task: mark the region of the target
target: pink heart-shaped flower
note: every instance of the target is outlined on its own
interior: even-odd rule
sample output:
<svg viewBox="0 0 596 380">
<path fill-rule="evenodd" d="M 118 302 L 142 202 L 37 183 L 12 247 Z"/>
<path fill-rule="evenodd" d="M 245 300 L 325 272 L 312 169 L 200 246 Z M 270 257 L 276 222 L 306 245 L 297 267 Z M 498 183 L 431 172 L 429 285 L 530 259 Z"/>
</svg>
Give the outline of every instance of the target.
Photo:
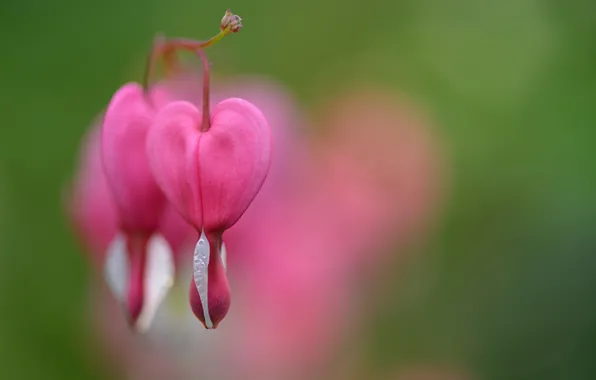
<svg viewBox="0 0 596 380">
<path fill-rule="evenodd" d="M 148 325 L 156 308 L 170 285 L 173 269 L 173 255 L 171 247 L 158 233 L 164 222 L 167 208 L 166 198 L 157 184 L 149 167 L 146 146 L 147 136 L 157 112 L 168 100 L 168 93 L 157 86 L 149 94 L 145 94 L 143 89 L 139 84 L 129 83 L 120 88 L 113 97 L 109 104 L 103 120 L 101 140 L 101 157 L 106 181 L 109 186 L 118 216 L 117 221 L 118 233 L 107 250 L 105 264 L 105 276 L 115 294 L 126 306 L 131 326 L 143 329 Z M 162 272 L 152 270 L 157 267 L 161 268 Z"/>
<path fill-rule="evenodd" d="M 201 132 L 202 112 L 189 102 L 182 101 L 172 102 L 161 110 L 157 115 L 147 141 L 147 148 L 150 165 L 157 182 L 172 204 L 199 230 L 204 229 L 210 232 L 222 232 L 232 226 L 243 214 L 259 191 L 267 175 L 270 165 L 271 143 L 269 125 L 259 109 L 247 101 L 236 98 L 230 98 L 219 103 L 212 112 L 211 125 L 209 131 Z"/>
<path fill-rule="evenodd" d="M 193 256 L 194 272 L 190 290 L 190 303 L 193 311 L 206 328 L 216 328 L 229 309 L 231 296 L 225 270 L 224 245 L 221 236 L 224 231 L 234 225 L 247 209 L 263 185 L 270 167 L 271 141 L 269 125 L 259 109 L 247 101 L 235 97 L 221 101 L 212 112 L 209 129 L 201 132 L 202 114 L 192 103 L 182 101 L 172 102 L 157 114 L 147 139 L 147 154 L 155 179 L 168 199 L 178 210 L 201 234 Z"/>
</svg>

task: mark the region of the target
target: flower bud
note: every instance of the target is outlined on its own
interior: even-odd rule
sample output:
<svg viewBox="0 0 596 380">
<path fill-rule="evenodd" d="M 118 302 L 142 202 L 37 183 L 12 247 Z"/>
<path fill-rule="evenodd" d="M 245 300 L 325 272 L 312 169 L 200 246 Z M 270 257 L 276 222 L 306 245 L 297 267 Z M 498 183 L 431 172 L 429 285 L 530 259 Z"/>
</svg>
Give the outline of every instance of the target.
<svg viewBox="0 0 596 380">
<path fill-rule="evenodd" d="M 220 28 L 223 32 L 227 30 L 235 33 L 239 32 L 242 27 L 242 20 L 240 16 L 234 14 L 228 9 L 225 14 L 221 21 Z"/>
</svg>

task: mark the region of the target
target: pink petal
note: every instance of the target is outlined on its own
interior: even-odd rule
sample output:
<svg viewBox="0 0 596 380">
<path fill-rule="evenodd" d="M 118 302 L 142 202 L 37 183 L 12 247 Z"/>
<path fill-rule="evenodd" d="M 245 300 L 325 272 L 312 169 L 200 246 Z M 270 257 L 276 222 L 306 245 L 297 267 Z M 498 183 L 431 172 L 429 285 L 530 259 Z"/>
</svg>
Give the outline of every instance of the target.
<svg viewBox="0 0 596 380">
<path fill-rule="evenodd" d="M 271 143 L 268 124 L 261 112 L 253 105 L 243 99 L 227 99 L 217 105 L 213 111 L 211 129 L 207 132 L 200 132 L 201 112 L 189 102 L 174 102 L 165 107 L 157 116 L 149 137 L 147 149 L 153 171 L 157 181 L 172 204 L 199 229 L 203 227 L 207 230 L 225 230 L 234 224 L 246 210 L 260 189 L 267 175 L 270 163 Z"/>
<path fill-rule="evenodd" d="M 294 169 L 289 167 L 293 162 L 293 157 L 297 155 L 299 151 L 304 150 L 300 133 L 306 124 L 301 114 L 296 106 L 296 102 L 289 90 L 277 82 L 267 77 L 255 76 L 238 76 L 229 78 L 220 78 L 217 83 L 213 83 L 211 99 L 213 105 L 231 97 L 241 98 L 251 103 L 261 111 L 271 128 L 271 136 L 275 144 L 275 148 L 272 152 L 272 158 L 268 178 L 256 198 L 255 203 L 266 194 L 272 194 L 277 186 L 285 186 L 295 176 Z M 197 74 L 200 70 L 192 66 L 190 72 L 184 71 L 170 79 L 159 84 L 170 93 L 172 99 L 179 99 L 189 101 L 200 109 L 202 102 L 202 76 Z M 249 209 L 254 208 L 253 201 Z M 246 214 L 241 219 L 246 220 Z"/>
<path fill-rule="evenodd" d="M 135 83 L 130 83 L 123 86 L 113 97 L 108 107 L 104 120 L 102 138 L 102 155 L 105 173 L 117 204 L 122 228 L 133 231 L 154 231 L 158 226 L 165 203 L 165 198 L 157 185 L 149 168 L 146 152 L 146 137 L 156 111 L 146 100 L 141 87 Z"/>
<path fill-rule="evenodd" d="M 242 99 L 232 98 L 223 101 L 216 106 L 213 115 L 211 128 L 204 136 L 200 143 L 199 160 L 205 229 L 228 229 L 241 217 L 257 194 L 266 179 L 270 164 L 271 143 L 268 123 L 260 111 L 252 104 Z"/>
<path fill-rule="evenodd" d="M 147 144 L 147 153 L 149 161 L 157 182 L 168 199 L 181 214 L 198 229 L 202 226 L 202 213 L 200 199 L 200 189 L 198 157 L 198 149 L 200 137 L 199 127 L 201 120 L 200 112 L 191 103 L 180 101 L 170 104 L 158 113 L 148 137 Z"/>
<path fill-rule="evenodd" d="M 264 77 L 236 77 L 222 82 L 221 86 L 215 87 L 212 99 L 216 102 L 223 100 L 231 95 L 247 100 L 258 108 L 263 114 L 271 127 L 271 135 L 275 145 L 275 149 L 272 153 L 272 161 L 269 175 L 279 171 L 278 175 L 286 177 L 293 175 L 286 170 L 290 156 L 298 147 L 297 141 L 299 136 L 306 124 L 296 106 L 296 102 L 290 92 L 278 83 Z"/>
</svg>

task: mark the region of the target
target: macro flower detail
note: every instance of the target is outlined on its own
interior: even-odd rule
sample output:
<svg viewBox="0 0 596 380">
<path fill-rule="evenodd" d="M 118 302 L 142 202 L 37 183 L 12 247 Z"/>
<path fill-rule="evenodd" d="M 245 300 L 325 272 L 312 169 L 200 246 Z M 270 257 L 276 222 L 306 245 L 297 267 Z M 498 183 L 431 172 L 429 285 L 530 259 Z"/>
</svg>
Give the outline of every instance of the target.
<svg viewBox="0 0 596 380">
<path fill-rule="evenodd" d="M 241 20 L 242 22 L 242 20 L 239 16 L 234 14 L 228 9 L 225 14 L 221 21 L 220 28 L 223 31 L 227 29 L 228 29 L 232 32 L 235 33 L 239 32 L 242 27 Z"/>
<path fill-rule="evenodd" d="M 171 102 L 173 93 L 161 85 L 151 86 L 150 82 L 154 60 L 164 57 L 166 72 L 171 72 L 176 64 L 176 51 L 180 49 L 198 51 L 204 57 L 201 49 L 240 29 L 240 18 L 228 10 L 224 17 L 226 23 L 215 37 L 203 42 L 180 39 L 169 40 L 160 34 L 155 40 L 149 59 L 143 85 L 131 82 L 121 87 L 112 98 L 103 119 L 101 138 L 101 159 L 106 180 L 116 209 L 118 232 L 109 245 L 104 270 L 106 280 L 116 298 L 124 305 L 131 327 L 144 330 L 152 317 L 143 316 L 140 326 L 137 322 L 146 308 L 146 292 L 152 293 L 150 310 L 156 311 L 173 284 L 174 264 L 172 248 L 158 231 L 169 202 L 162 191 L 162 187 L 179 213 L 197 228 L 203 225 L 202 215 L 203 207 L 207 209 L 205 215 L 216 220 L 206 221 L 209 234 L 226 229 L 240 217 L 262 184 L 268 167 L 256 158 L 256 167 L 250 166 L 251 158 L 245 154 L 251 151 L 252 143 L 269 145 L 267 141 L 257 139 L 261 130 L 254 134 L 234 127 L 238 125 L 267 125 L 256 107 L 245 104 L 240 100 L 223 101 L 217 113 L 218 122 L 227 126 L 218 128 L 204 139 L 215 141 L 204 145 L 201 161 L 213 166 L 201 168 L 207 181 L 200 184 L 210 202 L 216 202 L 214 206 L 202 206 L 200 195 L 192 194 L 192 202 L 183 204 L 164 183 L 162 172 L 169 173 L 176 170 L 176 166 L 160 168 L 156 171 L 150 169 L 147 148 L 147 139 L 150 129 L 170 121 L 168 115 L 175 119 L 179 104 Z M 229 306 L 229 289 L 223 268 L 223 275 L 212 275 L 215 284 L 224 284 L 222 288 L 213 287 L 211 294 L 219 294 L 215 308 L 224 316 Z M 203 126 L 205 132 L 210 126 L 208 68 L 205 72 Z M 221 156 L 234 151 L 242 152 L 234 145 L 247 145 L 243 155 L 232 154 L 231 158 L 247 163 L 241 166 Z M 238 170 L 238 179 L 213 175 L 210 170 L 222 170 Z M 225 266 L 221 257 L 221 238 L 213 250 L 219 267 Z M 230 182 L 243 187 L 243 193 L 238 195 L 226 188 Z M 181 115 L 193 117 L 192 109 L 182 110 Z M 229 212 L 217 202 L 231 202 Z M 160 156 L 159 148 L 152 148 L 148 154 Z M 199 298 L 207 297 L 207 281 L 203 290 Z M 209 258 L 204 261 L 206 282 Z M 208 207 L 216 207 L 220 213 L 209 212 Z M 231 133 L 240 133 L 236 138 L 225 137 Z M 160 181 L 160 186 L 155 182 L 154 173 Z M 164 149 L 168 149 L 168 141 L 164 141 Z M 201 213 L 197 212 L 196 206 L 201 206 Z M 164 133 L 166 140 L 171 134 Z M 204 314 L 208 316 L 209 305 Z M 234 171 L 228 175 L 236 176 Z M 158 113 L 163 116 L 156 119 Z M 214 234 L 211 240 L 217 240 Z"/>
<path fill-rule="evenodd" d="M 193 256 L 194 273 L 190 291 L 190 304 L 194 313 L 206 328 L 215 328 L 228 312 L 231 298 L 226 272 L 226 254 L 222 233 L 236 223 L 261 189 L 269 170 L 270 162 L 271 140 L 268 122 L 257 107 L 245 100 L 237 98 L 223 99 L 211 111 L 210 104 L 209 65 L 203 49 L 241 28 L 241 18 L 228 10 L 221 21 L 219 34 L 204 42 L 157 35 L 150 53 L 143 83 L 126 83 L 113 95 L 104 117 L 101 132 L 101 160 L 106 181 L 116 210 L 117 231 L 106 250 L 104 276 L 112 292 L 125 308 L 131 325 L 138 330 L 146 328 L 151 318 L 142 315 L 143 309 L 157 310 L 172 285 L 175 268 L 173 248 L 159 232 L 170 206 L 200 234 Z M 162 57 L 166 77 L 179 69 L 176 54 L 179 49 L 198 53 L 203 63 L 202 109 L 191 103 L 183 96 L 165 82 L 150 83 L 156 61 Z M 148 291 L 153 295 L 149 299 L 145 296 Z"/>
<path fill-rule="evenodd" d="M 206 328 L 215 328 L 226 314 L 230 304 L 230 291 L 221 254 L 223 247 L 222 233 L 234 225 L 246 210 L 261 188 L 268 173 L 270 164 L 271 146 L 270 129 L 267 121 L 259 109 L 248 101 L 237 98 L 226 99 L 217 104 L 211 113 L 209 102 L 209 66 L 201 50 L 200 54 L 204 64 L 204 87 L 203 106 L 201 110 L 191 103 L 184 101 L 171 102 L 158 113 L 148 137 L 147 150 L 150 164 L 157 182 L 168 199 L 196 229 L 200 235 L 194 254 L 194 275 L 190 291 L 190 302 L 194 313 Z"/>
</svg>

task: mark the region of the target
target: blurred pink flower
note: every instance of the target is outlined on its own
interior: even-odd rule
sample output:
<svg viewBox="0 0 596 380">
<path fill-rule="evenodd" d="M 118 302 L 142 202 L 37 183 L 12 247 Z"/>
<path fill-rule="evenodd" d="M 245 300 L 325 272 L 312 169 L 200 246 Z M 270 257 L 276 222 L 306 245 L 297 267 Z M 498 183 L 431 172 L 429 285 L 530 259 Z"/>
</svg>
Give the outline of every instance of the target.
<svg viewBox="0 0 596 380">
<path fill-rule="evenodd" d="M 328 201 L 335 210 L 337 220 L 334 224 L 340 234 L 346 234 L 364 245 L 353 248 L 355 267 L 363 269 L 370 265 L 372 269 L 384 266 L 382 253 L 393 253 L 396 245 L 402 247 L 427 230 L 438 207 L 444 183 L 444 171 L 439 143 L 422 112 L 390 91 L 368 87 L 348 91 L 322 107 L 318 124 L 325 133 L 316 143 L 316 152 L 319 172 L 324 178 L 321 192 L 327 192 Z M 371 257 L 370 251 L 379 253 Z M 343 259 L 350 259 L 342 253 Z M 385 257 L 392 259 L 394 254 Z"/>
<path fill-rule="evenodd" d="M 98 120 L 87 133 L 82 142 L 78 166 L 73 183 L 67 193 L 66 206 L 74 228 L 78 235 L 85 250 L 91 253 L 90 257 L 96 268 L 106 271 L 106 276 L 110 277 L 110 257 L 110 249 L 112 253 L 112 260 L 118 252 L 113 251 L 113 242 L 117 237 L 121 225 L 118 211 L 104 173 L 101 157 L 101 137 L 100 120 Z M 158 223 L 157 230 L 165 239 L 174 253 L 174 265 L 180 262 L 180 253 L 184 252 L 190 237 L 194 234 L 193 229 L 167 203 Z M 155 310 L 157 300 L 151 299 L 145 309 L 148 313 L 143 323 L 148 324 Z M 160 270 L 151 258 L 146 265 L 148 270 Z M 117 281 L 124 282 L 128 274 L 117 272 Z M 159 284 L 153 286 L 149 297 L 156 297 L 157 288 Z M 112 293 L 122 302 L 122 294 L 116 294 L 118 290 L 112 286 Z M 118 264 L 117 269 L 126 271 L 126 265 Z M 142 286 L 149 287 L 148 279 Z M 169 255 L 169 248 L 165 253 Z M 125 284 L 118 284 L 121 288 Z"/>
<path fill-rule="evenodd" d="M 103 171 L 103 167 L 101 159 L 101 131 L 100 126 L 101 120 L 98 120 L 84 136 L 79 154 L 79 160 L 73 183 L 66 196 L 65 202 L 74 228 L 77 232 L 86 251 L 92 254 L 91 257 L 98 267 L 102 267 L 106 249 L 116 234 L 118 229 L 116 210 Z"/>
<path fill-rule="evenodd" d="M 167 206 L 166 197 L 157 183 L 149 164 L 151 156 L 147 151 L 147 140 L 156 118 L 167 106 L 167 93 L 158 87 L 153 87 L 147 94 L 138 83 L 127 83 L 116 91 L 109 103 L 102 122 L 101 145 L 101 155 L 104 174 L 117 211 L 118 223 L 118 233 L 110 244 L 106 261 L 106 278 L 113 292 L 123 305 L 132 328 L 143 329 L 147 326 L 147 318 L 138 323 L 141 313 L 147 309 L 146 302 L 150 301 L 152 289 L 159 294 L 155 299 L 163 299 L 173 281 L 173 253 L 170 244 L 157 232 Z"/>
<path fill-rule="evenodd" d="M 437 204 L 441 183 L 438 150 L 431 132 L 415 111 L 388 92 L 359 89 L 340 97 L 324 108 L 318 121 L 327 131 L 326 135 L 311 142 L 310 160 L 302 154 L 288 157 L 288 163 L 293 169 L 293 178 L 285 178 L 292 185 L 285 188 L 282 202 L 274 208 L 252 208 L 259 226 L 253 226 L 250 244 L 253 263 L 245 266 L 245 283 L 252 289 L 246 297 L 244 319 L 247 329 L 238 339 L 247 347 L 244 352 L 245 364 L 268 363 L 256 369 L 259 378 L 286 378 L 289 372 L 302 379 L 314 365 L 328 359 L 349 331 L 368 316 L 370 305 L 365 302 L 366 281 L 374 278 L 396 256 L 383 254 L 408 243 L 427 228 Z M 245 237 L 234 239 L 228 236 L 229 252 L 241 246 L 247 247 L 248 243 Z"/>
<path fill-rule="evenodd" d="M 186 101 L 172 102 L 157 113 L 147 139 L 147 152 L 154 177 L 166 196 L 178 210 L 195 228 L 200 235 L 193 257 L 194 265 L 193 279 L 190 286 L 190 304 L 195 314 L 207 329 L 216 328 L 226 315 L 231 302 L 231 296 L 222 255 L 225 242 L 221 235 L 236 223 L 257 195 L 269 172 L 271 144 L 269 124 L 259 109 L 248 101 L 237 98 L 229 98 L 217 103 L 210 115 L 208 103 L 201 109 Z"/>
</svg>

